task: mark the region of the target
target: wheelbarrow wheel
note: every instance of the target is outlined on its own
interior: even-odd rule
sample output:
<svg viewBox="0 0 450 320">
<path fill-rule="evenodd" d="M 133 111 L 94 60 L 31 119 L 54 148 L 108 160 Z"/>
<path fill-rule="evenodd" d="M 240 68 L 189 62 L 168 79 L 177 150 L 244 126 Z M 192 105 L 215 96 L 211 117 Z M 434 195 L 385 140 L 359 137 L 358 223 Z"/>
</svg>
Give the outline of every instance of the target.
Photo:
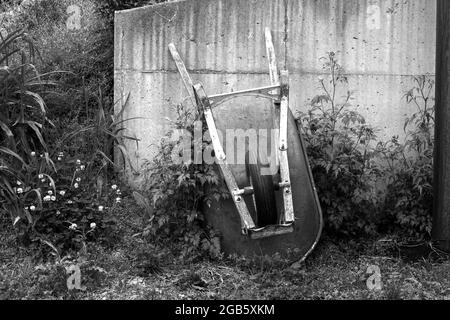
<svg viewBox="0 0 450 320">
<path fill-rule="evenodd" d="M 253 152 L 248 152 L 246 165 L 247 173 L 254 191 L 253 196 L 256 209 L 256 215 L 257 219 L 256 223 L 258 227 L 263 227 L 269 225 L 277 224 L 277 214 L 275 198 L 275 193 L 272 176 L 270 175 L 261 175 L 261 162 L 258 156 Z"/>
</svg>

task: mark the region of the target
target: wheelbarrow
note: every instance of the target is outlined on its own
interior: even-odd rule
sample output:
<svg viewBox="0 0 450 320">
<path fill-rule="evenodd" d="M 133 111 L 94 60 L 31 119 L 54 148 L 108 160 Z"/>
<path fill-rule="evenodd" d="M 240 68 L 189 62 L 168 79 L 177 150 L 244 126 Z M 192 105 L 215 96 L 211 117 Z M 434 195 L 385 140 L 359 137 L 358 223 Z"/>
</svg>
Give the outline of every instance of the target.
<svg viewBox="0 0 450 320">
<path fill-rule="evenodd" d="M 213 147 L 216 162 L 230 194 L 230 199 L 214 201 L 203 209 L 207 223 L 220 232 L 222 249 L 225 253 L 243 255 L 250 257 L 278 254 L 293 261 L 303 261 L 316 245 L 320 237 L 323 223 L 322 214 L 303 140 L 296 122 L 289 107 L 289 78 L 287 70 L 282 70 L 279 74 L 270 29 L 265 28 L 266 48 L 269 67 L 270 85 L 256 88 L 213 95 L 208 95 L 201 84 L 194 84 L 182 60 L 173 43 L 169 44 L 169 49 L 185 87 L 194 105 L 203 112 Z M 235 136 L 225 136 L 229 140 L 225 145 L 219 134 L 228 130 L 241 130 L 240 132 L 256 132 L 256 140 L 245 139 L 244 147 L 236 151 L 244 154 L 242 163 L 234 159 L 236 149 L 234 143 Z M 264 146 L 271 146 L 269 153 Z M 228 155 L 233 153 L 233 159 Z"/>
</svg>

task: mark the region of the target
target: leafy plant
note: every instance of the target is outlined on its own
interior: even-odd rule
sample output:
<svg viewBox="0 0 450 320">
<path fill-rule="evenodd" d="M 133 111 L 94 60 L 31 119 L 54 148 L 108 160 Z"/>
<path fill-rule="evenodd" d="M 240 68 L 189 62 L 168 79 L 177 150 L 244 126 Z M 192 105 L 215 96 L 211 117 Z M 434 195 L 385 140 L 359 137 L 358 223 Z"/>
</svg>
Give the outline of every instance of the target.
<svg viewBox="0 0 450 320">
<path fill-rule="evenodd" d="M 201 208 L 203 204 L 210 202 L 213 197 L 219 199 L 227 195 L 220 176 L 213 166 L 205 164 L 196 164 L 192 161 L 177 163 L 172 156 L 176 153 L 182 142 L 181 137 L 177 140 L 174 135 L 176 129 L 183 129 L 193 137 L 194 122 L 202 117 L 181 105 L 177 105 L 177 118 L 174 122 L 174 130 L 169 131 L 161 141 L 159 147 L 159 151 L 152 161 L 148 161 L 144 164 L 145 188 L 146 194 L 154 208 L 153 213 L 144 232 L 145 235 L 167 241 L 172 240 L 181 245 L 181 258 L 191 260 L 206 252 L 213 257 L 217 257 L 220 253 L 220 246 L 219 239 L 214 231 L 205 226 Z M 202 142 L 202 151 L 208 146 L 208 142 Z M 193 150 L 196 141 L 190 141 Z"/>
<path fill-rule="evenodd" d="M 421 76 L 413 77 L 414 87 L 405 94 L 406 101 L 416 107 L 417 111 L 405 120 L 404 128 L 406 135 L 404 142 L 400 142 L 398 137 L 393 137 L 390 141 L 378 144 L 377 149 L 386 164 L 385 176 L 388 176 L 385 209 L 387 215 L 385 224 L 398 229 L 404 234 L 417 239 L 430 237 L 431 228 L 431 214 L 433 199 L 432 181 L 433 177 L 434 122 L 434 98 L 432 94 L 434 86 L 434 80 L 427 76 Z"/>
<path fill-rule="evenodd" d="M 92 179 L 92 170 L 89 165 L 78 159 L 71 158 L 60 152 L 53 162 L 55 168 L 48 173 L 42 172 L 31 176 L 31 179 L 20 185 L 21 189 L 35 189 L 40 193 L 42 200 L 38 201 L 32 198 L 21 199 L 26 213 L 27 220 L 15 220 L 16 229 L 29 244 L 37 240 L 39 245 L 43 241 L 52 244 L 60 254 L 70 251 L 86 251 L 86 243 L 95 240 L 105 240 L 112 243 L 114 236 L 115 218 L 109 214 L 110 209 L 120 205 L 122 197 L 122 192 L 116 184 L 111 186 L 105 196 L 99 192 L 96 179 Z M 34 161 L 39 162 L 39 156 Z"/>
<path fill-rule="evenodd" d="M 45 125 L 51 124 L 47 117 L 47 106 L 40 94 L 46 87 L 56 85 L 51 80 L 45 80 L 50 74 L 40 75 L 33 64 L 34 50 L 33 44 L 23 30 L 17 30 L 0 39 L 0 65 L 4 65 L 0 69 L 0 199 L 0 210 L 11 214 L 12 219 L 25 214 L 20 198 L 36 197 L 40 202 L 39 190 L 15 188 L 16 185 L 20 185 L 33 171 L 31 163 L 36 152 L 43 153 L 43 161 L 39 165 L 44 166 L 51 166 L 51 161 L 48 156 L 46 142 L 43 135 L 43 129 Z M 23 197 L 19 197 L 17 190 L 22 189 Z"/>
<path fill-rule="evenodd" d="M 114 113 L 114 105 L 106 103 L 100 89 L 97 96 L 97 113 L 87 123 L 58 128 L 48 119 L 48 108 L 40 93 L 48 94 L 48 88 L 57 86 L 55 81 L 45 80 L 55 73 L 39 74 L 33 64 L 33 43 L 24 31 L 15 31 L 2 40 L 0 48 L 0 64 L 6 64 L 0 70 L 0 155 L 0 210 L 11 215 L 13 223 L 23 244 L 29 244 L 34 240 L 44 240 L 55 245 L 61 251 L 82 248 L 86 241 L 100 239 L 106 235 L 114 235 L 111 231 L 115 223 L 103 210 L 97 209 L 106 203 L 114 203 L 109 187 L 108 180 L 113 167 L 117 168 L 112 155 L 115 149 L 123 159 L 124 165 L 130 165 L 127 150 L 123 141 L 131 139 L 137 142 L 135 138 L 124 134 L 126 129 L 124 125 L 129 119 L 123 119 L 126 102 L 117 113 Z M 96 225 L 95 232 L 89 232 L 92 222 Z M 74 224 L 80 228 L 69 229 Z M 83 160 L 83 165 L 76 163 Z"/>
<path fill-rule="evenodd" d="M 101 91 L 99 89 L 97 113 L 91 119 L 82 124 L 75 125 L 71 130 L 66 130 L 60 138 L 56 138 L 54 144 L 58 150 L 64 150 L 64 152 L 74 156 L 77 154 L 82 154 L 93 169 L 97 171 L 94 176 L 96 179 L 101 173 L 105 177 L 110 168 L 120 169 L 125 169 L 127 166 L 133 170 L 135 170 L 129 156 L 126 141 L 134 141 L 137 145 L 140 140 L 135 137 L 125 133 L 127 129 L 125 125 L 128 121 L 140 118 L 138 117 L 123 119 L 123 114 L 127 106 L 129 94 L 117 113 L 115 113 L 113 104 L 110 105 L 104 104 Z M 114 156 L 115 150 L 120 159 L 122 164 L 122 168 L 118 166 L 119 161 L 115 162 Z"/>
<path fill-rule="evenodd" d="M 347 79 L 333 52 L 329 52 L 323 59 L 323 67 L 328 75 L 327 79 L 320 77 L 319 82 L 322 93 L 312 99 L 308 112 L 299 114 L 298 122 L 307 143 L 307 150 L 321 205 L 324 213 L 326 226 L 329 231 L 340 234 L 353 235 L 364 233 L 375 233 L 376 206 L 378 195 L 374 187 L 374 183 L 380 172 L 374 161 L 374 153 L 371 146 L 376 137 L 374 128 L 367 124 L 363 116 L 354 109 L 351 104 L 353 97 L 352 92 L 348 89 L 342 100 L 338 100 L 338 92 L 347 86 Z"/>
</svg>

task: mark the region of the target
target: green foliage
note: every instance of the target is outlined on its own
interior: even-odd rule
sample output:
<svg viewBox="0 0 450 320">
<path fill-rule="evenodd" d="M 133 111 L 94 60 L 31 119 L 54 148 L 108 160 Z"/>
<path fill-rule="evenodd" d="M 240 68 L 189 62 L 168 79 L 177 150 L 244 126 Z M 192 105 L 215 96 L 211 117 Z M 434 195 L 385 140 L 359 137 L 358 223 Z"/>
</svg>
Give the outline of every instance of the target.
<svg viewBox="0 0 450 320">
<path fill-rule="evenodd" d="M 122 154 L 125 164 L 129 163 L 127 150 L 122 140 L 133 139 L 123 135 L 123 124 L 128 120 L 122 120 L 122 111 L 115 115 L 111 111 L 107 114 L 100 103 L 98 116 L 92 120 L 91 124 L 66 133 L 52 145 L 51 155 L 43 154 L 39 157 L 35 151 L 31 153 L 35 155 L 30 163 L 30 170 L 26 178 L 18 182 L 14 190 L 17 194 L 28 223 L 22 224 L 19 233 L 25 244 L 34 240 L 45 240 L 57 247 L 59 252 L 84 250 L 87 241 L 99 241 L 112 245 L 118 236 L 115 231 L 116 220 L 110 212 L 115 211 L 115 207 L 120 206 L 122 195 L 116 184 L 108 183 L 108 178 L 112 177 L 107 167 L 115 167 L 120 170 L 107 155 L 114 147 Z M 31 198 L 26 196 L 22 197 L 22 192 L 27 195 L 28 190 L 33 190 L 38 197 Z M 80 152 L 81 148 L 85 148 L 86 152 Z"/>
<path fill-rule="evenodd" d="M 433 191 L 432 187 L 433 171 L 434 127 L 434 99 L 432 95 L 434 87 L 434 80 L 427 76 L 414 77 L 414 87 L 405 94 L 406 101 L 416 107 L 417 111 L 405 121 L 404 128 L 406 135 L 404 142 L 400 142 L 397 136 L 387 142 L 378 144 L 377 150 L 385 162 L 385 174 L 388 178 L 387 195 L 385 206 L 386 220 L 385 224 L 400 231 L 405 235 L 416 238 L 429 238 L 431 230 L 431 214 L 433 199 Z"/>
<path fill-rule="evenodd" d="M 378 196 L 373 185 L 379 174 L 378 169 L 374 164 L 374 153 L 370 145 L 376 138 L 374 128 L 367 124 L 363 116 L 352 108 L 351 102 L 353 99 L 351 91 L 347 91 L 342 101 L 338 101 L 337 92 L 347 85 L 347 80 L 332 51 L 324 59 L 323 69 L 328 73 L 328 79 L 319 78 L 322 93 L 311 99 L 311 107 L 307 113 L 301 113 L 298 121 L 307 144 L 307 150 L 325 219 L 326 227 L 331 232 L 347 235 L 354 235 L 364 233 L 375 233 L 376 203 Z"/>
<path fill-rule="evenodd" d="M 150 236 L 157 237 L 161 240 L 168 241 L 174 241 L 181 244 L 181 258 L 185 260 L 191 260 L 206 252 L 212 257 L 217 257 L 220 252 L 220 242 L 214 231 L 204 226 L 204 218 L 201 212 L 201 207 L 211 201 L 212 198 L 219 199 L 227 195 L 219 174 L 213 166 L 204 164 L 194 164 L 193 161 L 189 162 L 178 163 L 173 155 L 178 153 L 180 145 L 186 136 L 176 139 L 174 135 L 175 131 L 171 130 L 160 142 L 158 153 L 151 162 L 147 161 L 144 166 L 145 186 L 146 194 L 152 203 L 154 210 L 144 234 Z M 195 115 L 180 104 L 177 108 L 178 117 L 174 123 L 175 129 L 182 130 L 193 137 L 194 121 L 199 119 L 199 115 Z M 208 142 L 202 142 L 202 150 L 208 146 Z M 191 141 L 191 147 L 193 151 L 195 141 Z"/>
<path fill-rule="evenodd" d="M 51 96 L 49 89 L 55 90 L 61 82 L 49 81 L 50 77 L 54 77 L 56 73 L 39 74 L 36 67 L 31 63 L 35 61 L 34 43 L 24 31 L 15 31 L 3 38 L 0 47 L 0 64 L 6 65 L 0 69 L 1 92 L 0 99 L 0 212 L 9 213 L 22 244 L 30 244 L 35 240 L 46 241 L 56 247 L 60 252 L 83 249 L 87 240 L 112 240 L 115 221 L 107 213 L 106 203 L 113 204 L 115 198 L 111 198 L 108 180 L 111 176 L 112 168 L 120 170 L 114 163 L 113 154 L 115 150 L 124 165 L 130 165 L 124 140 L 137 140 L 125 134 L 125 124 L 129 119 L 122 119 L 126 103 L 114 114 L 114 105 L 105 98 L 101 89 L 91 94 L 96 100 L 96 110 L 82 124 L 72 120 L 62 121 L 55 116 L 55 111 L 47 103 Z M 77 163 L 77 159 L 83 160 L 83 171 Z M 53 125 L 49 118 L 55 118 L 57 125 Z M 95 222 L 95 232 L 89 226 Z M 76 179 L 81 179 L 83 184 L 77 183 Z M 104 210 L 97 209 L 104 205 Z M 75 229 L 68 228 L 77 225 Z"/>
<path fill-rule="evenodd" d="M 37 43 L 40 55 L 39 63 L 42 70 L 66 70 L 71 72 L 60 75 L 59 81 L 61 85 L 59 90 L 50 94 L 46 98 L 56 124 L 62 119 L 72 118 L 75 123 L 82 123 L 94 116 L 98 105 L 98 93 L 100 88 L 104 104 L 113 105 L 113 44 L 110 39 L 112 35 L 105 20 L 99 18 L 96 12 L 97 6 L 96 1 L 86 0 L 71 1 L 67 0 L 42 0 L 34 2 L 19 15 L 19 23 L 27 29 L 30 35 Z M 81 29 L 77 30 L 68 29 L 66 23 L 71 16 L 66 11 L 69 6 L 76 4 L 80 9 L 80 25 Z M 48 7 L 47 11 L 42 9 Z"/>
<path fill-rule="evenodd" d="M 326 229 L 331 233 L 348 235 L 389 233 L 421 239 L 429 237 L 431 228 L 433 161 L 434 127 L 434 108 L 432 94 L 435 82 L 427 76 L 414 77 L 414 87 L 405 94 L 406 101 L 418 110 L 405 120 L 404 128 L 406 136 L 402 143 L 397 136 L 386 142 L 378 142 L 375 146 L 376 138 L 374 128 L 367 124 L 363 116 L 351 107 L 352 93 L 348 91 L 341 102 L 337 102 L 336 95 L 348 83 L 332 51 L 325 59 L 323 68 L 329 72 L 329 82 L 323 79 L 319 80 L 323 92 L 313 98 L 308 113 L 301 113 L 299 120 L 307 144 L 307 149 L 320 200 L 325 217 Z"/>
<path fill-rule="evenodd" d="M 0 210 L 10 213 L 13 218 L 24 214 L 18 195 L 14 190 L 15 183 L 27 178 L 33 170 L 32 165 L 32 152 L 38 151 L 44 154 L 45 159 L 40 165 L 44 166 L 50 163 L 47 152 L 47 145 L 43 136 L 44 126 L 49 124 L 46 104 L 40 94 L 46 87 L 55 85 L 52 81 L 45 80 L 49 75 L 40 75 L 33 64 L 34 48 L 32 43 L 23 30 L 17 30 L 2 38 L 0 44 L 0 65 L 4 65 L 0 70 L 0 199 Z M 24 190 L 24 198 L 40 196 L 38 191 L 34 189 Z"/>
<path fill-rule="evenodd" d="M 52 170 L 36 172 L 14 188 L 23 206 L 27 220 L 16 219 L 14 224 L 23 244 L 30 245 L 33 241 L 46 242 L 52 249 L 56 248 L 58 255 L 71 251 L 85 250 L 86 242 L 96 240 L 102 240 L 106 242 L 113 242 L 116 220 L 109 213 L 114 207 L 119 206 L 122 198 L 121 192 L 117 185 L 112 185 L 106 192 L 100 193 L 99 180 L 92 179 L 92 164 L 59 153 L 56 158 L 51 160 L 54 167 Z M 24 196 L 19 190 L 36 190 L 40 197 L 36 199 Z M 40 157 L 36 157 L 32 166 L 39 169 Z"/>
<path fill-rule="evenodd" d="M 81 124 L 69 124 L 62 134 L 57 135 L 59 130 L 52 132 L 54 136 L 52 138 L 55 149 L 60 150 L 72 156 L 82 155 L 92 166 L 94 174 L 93 178 L 97 178 L 101 174 L 105 175 L 113 168 L 119 170 L 124 169 L 128 166 L 133 170 L 135 169 L 130 161 L 126 141 L 132 141 L 138 144 L 138 139 L 133 136 L 126 133 L 126 123 L 139 117 L 123 119 L 123 117 L 128 101 L 129 95 L 116 114 L 114 110 L 114 105 L 108 105 L 104 103 L 101 90 L 99 90 L 97 112 L 92 115 L 92 117 Z M 123 167 L 119 167 L 114 161 L 114 155 L 118 156 Z"/>
<path fill-rule="evenodd" d="M 83 158 L 90 162 L 95 162 L 98 171 L 94 177 L 113 168 L 114 157 L 119 156 L 124 164 L 129 164 L 124 140 L 135 139 L 130 135 L 126 136 L 124 126 L 129 119 L 123 119 L 126 103 L 119 105 L 113 101 L 113 32 L 107 22 L 98 12 L 99 4 L 91 0 L 41 0 L 33 1 L 18 13 L 17 23 L 27 28 L 28 32 L 38 45 L 40 67 L 44 70 L 67 70 L 59 73 L 58 80 L 60 85 L 51 92 L 46 92 L 44 97 L 49 110 L 49 116 L 55 124 L 55 128 L 49 128 L 46 132 L 48 144 L 54 146 L 55 150 Z M 67 10 L 70 4 L 80 7 L 81 30 L 69 30 L 66 24 L 70 16 Z"/>
</svg>

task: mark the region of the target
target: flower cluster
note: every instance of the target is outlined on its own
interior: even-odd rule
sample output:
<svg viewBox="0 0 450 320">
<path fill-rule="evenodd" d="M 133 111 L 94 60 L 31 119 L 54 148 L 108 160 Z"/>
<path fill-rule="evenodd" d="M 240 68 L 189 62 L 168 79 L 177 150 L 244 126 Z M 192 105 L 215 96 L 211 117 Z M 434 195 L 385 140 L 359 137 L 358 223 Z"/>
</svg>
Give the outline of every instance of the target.
<svg viewBox="0 0 450 320">
<path fill-rule="evenodd" d="M 113 191 L 114 191 L 116 195 L 115 202 L 117 203 L 121 203 L 121 191 L 116 184 L 113 184 L 111 187 Z"/>
<path fill-rule="evenodd" d="M 18 228 L 33 223 L 35 232 L 44 233 L 50 235 L 49 239 L 55 244 L 67 248 L 79 247 L 81 243 L 104 237 L 112 237 L 108 231 L 117 222 L 108 214 L 110 207 L 122 202 L 122 193 L 117 183 L 99 193 L 96 178 L 91 169 L 92 164 L 85 162 L 81 159 L 73 158 L 63 152 L 56 153 L 51 159 L 48 154 L 41 155 L 35 151 L 30 154 L 34 159 L 36 169 L 28 176 L 17 180 L 13 186 L 14 191 L 23 208 L 22 213 L 15 217 L 13 225 Z M 27 224 L 18 224 L 22 220 Z M 54 234 L 54 239 L 50 236 Z"/>
</svg>

